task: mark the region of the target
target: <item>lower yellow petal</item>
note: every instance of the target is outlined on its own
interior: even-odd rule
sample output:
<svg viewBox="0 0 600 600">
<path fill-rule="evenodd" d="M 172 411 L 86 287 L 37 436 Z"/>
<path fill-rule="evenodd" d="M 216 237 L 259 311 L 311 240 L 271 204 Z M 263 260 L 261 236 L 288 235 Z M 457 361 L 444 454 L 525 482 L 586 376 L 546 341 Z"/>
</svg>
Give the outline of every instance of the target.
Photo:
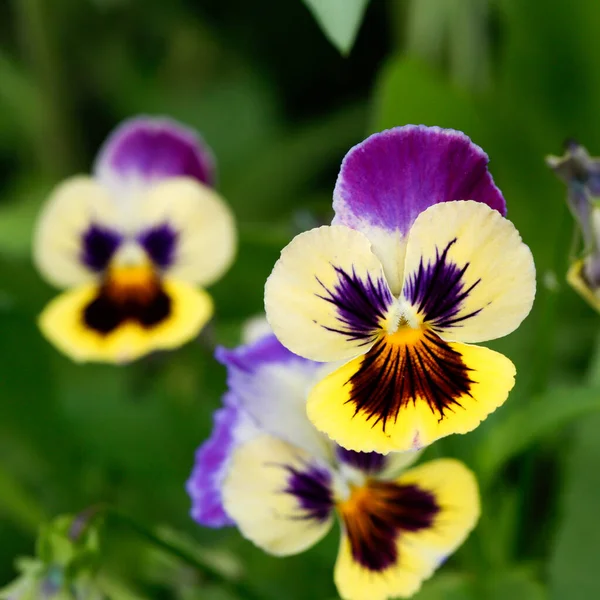
<svg viewBox="0 0 600 600">
<path fill-rule="evenodd" d="M 342 600 L 384 600 L 397 597 L 408 598 L 418 591 L 422 583 L 464 540 L 476 524 L 480 513 L 478 486 L 472 472 L 458 461 L 451 459 L 443 459 L 430 462 L 410 470 L 394 482 L 372 482 L 354 492 L 348 501 L 341 503 L 340 508 L 345 529 L 335 569 L 335 581 Z M 385 567 L 376 568 L 377 562 Z"/>
<path fill-rule="evenodd" d="M 308 416 L 315 426 L 345 448 L 364 452 L 373 451 L 384 453 L 422 448 L 451 433 L 468 433 L 505 401 L 514 384 L 515 368 L 511 361 L 504 356 L 487 348 L 459 343 L 445 343 L 432 335 L 431 339 L 440 343 L 439 348 L 428 338 L 423 341 L 421 337 L 410 346 L 389 347 L 377 345 L 367 354 L 350 361 L 315 385 L 309 394 L 307 406 Z M 439 354 L 436 362 L 430 359 L 429 351 Z"/>
<path fill-rule="evenodd" d="M 189 284 L 173 281 L 163 281 L 161 287 L 170 300 L 170 310 L 164 319 L 149 327 L 132 320 L 125 321 L 108 333 L 102 333 L 90 327 L 84 319 L 85 309 L 98 297 L 99 287 L 94 284 L 89 284 L 64 293 L 52 300 L 46 307 L 39 318 L 39 325 L 44 336 L 62 352 L 75 361 L 90 361 L 116 363 L 129 362 L 153 351 L 173 349 L 180 346 L 194 338 L 213 314 L 213 303 L 208 293 Z"/>
</svg>

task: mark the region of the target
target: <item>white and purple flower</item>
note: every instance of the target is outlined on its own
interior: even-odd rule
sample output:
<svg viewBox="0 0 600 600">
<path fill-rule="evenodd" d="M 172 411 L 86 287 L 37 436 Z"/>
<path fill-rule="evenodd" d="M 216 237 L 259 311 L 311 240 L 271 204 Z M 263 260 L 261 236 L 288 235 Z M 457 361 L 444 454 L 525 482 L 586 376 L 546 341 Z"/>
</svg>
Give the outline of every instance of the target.
<svg viewBox="0 0 600 600">
<path fill-rule="evenodd" d="M 404 451 L 423 447 L 446 435 L 469 432 L 505 401 L 514 384 L 515 367 L 506 356 L 472 344 L 502 337 L 516 329 L 531 310 L 535 294 L 535 270 L 532 255 L 512 223 L 505 218 L 505 202 L 487 170 L 487 155 L 460 132 L 433 127 L 405 126 L 375 134 L 350 150 L 343 161 L 334 192 L 335 217 L 332 225 L 313 229 L 297 236 L 282 252 L 265 286 L 266 317 L 281 343 L 299 356 L 336 366 L 311 389 L 307 404 L 308 416 L 315 426 L 343 447 L 358 451 Z"/>
<path fill-rule="evenodd" d="M 220 278 L 232 262 L 236 245 L 236 229 L 230 209 L 214 190 L 214 161 L 210 151 L 195 132 L 168 118 L 133 118 L 120 125 L 106 141 L 97 158 L 92 176 L 75 176 L 61 183 L 52 193 L 40 215 L 33 243 L 34 260 L 39 270 L 50 283 L 68 290 L 50 303 L 39 318 L 41 331 L 56 347 L 76 361 L 128 362 L 154 350 L 175 348 L 196 336 L 213 314 L 212 299 L 202 288 Z"/>
<path fill-rule="evenodd" d="M 187 486 L 192 502 L 192 516 L 199 524 L 211 527 L 236 525 L 244 536 L 271 554 L 281 556 L 302 552 L 320 540 L 330 529 L 337 513 L 341 528 L 341 543 L 335 571 L 335 582 L 343 600 L 383 600 L 393 597 L 409 597 L 463 541 L 477 522 L 479 515 L 479 494 L 474 476 L 462 463 L 449 459 L 436 460 L 405 470 L 418 457 L 416 452 L 381 454 L 345 450 L 317 431 L 306 417 L 305 402 L 312 385 L 322 377 L 323 365 L 291 354 L 272 334 L 234 350 L 218 349 L 217 358 L 228 368 L 228 388 L 223 407 L 215 413 L 213 434 L 197 451 L 195 465 Z"/>
</svg>

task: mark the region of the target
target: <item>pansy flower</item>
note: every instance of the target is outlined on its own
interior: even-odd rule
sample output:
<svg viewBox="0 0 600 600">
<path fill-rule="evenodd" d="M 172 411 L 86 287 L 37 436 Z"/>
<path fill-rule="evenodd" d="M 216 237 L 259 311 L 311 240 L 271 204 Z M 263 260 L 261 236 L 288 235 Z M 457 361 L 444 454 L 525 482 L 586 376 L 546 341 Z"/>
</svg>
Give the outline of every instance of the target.
<svg viewBox="0 0 600 600">
<path fill-rule="evenodd" d="M 202 288 L 218 279 L 230 265 L 235 252 L 236 234 L 232 213 L 213 188 L 214 166 L 210 151 L 193 131 L 171 120 L 158 118 L 135 118 L 122 124 L 106 141 L 97 158 L 92 176 L 75 176 L 61 183 L 52 193 L 41 213 L 34 239 L 33 254 L 38 268 L 49 282 L 67 291 L 50 302 L 38 319 L 42 332 L 61 351 L 77 361 L 127 362 L 154 350 L 175 348 L 195 337 L 214 312 L 211 297 Z"/>
<path fill-rule="evenodd" d="M 378 133 L 351 149 L 344 159 L 334 192 L 334 224 L 301 233 L 284 249 L 267 282 L 265 293 L 266 315 L 278 339 L 297 355 L 338 366 L 313 387 L 307 401 L 308 416 L 316 427 L 348 450 L 386 452 L 421 448 L 448 434 L 469 432 L 505 401 L 514 383 L 515 367 L 507 357 L 474 343 L 501 337 L 515 330 L 530 311 L 535 293 L 535 272 L 532 255 L 511 222 L 505 218 L 505 202 L 487 169 L 487 155 L 461 132 L 421 126 L 406 126 Z"/>
<path fill-rule="evenodd" d="M 192 517 L 202 525 L 216 527 L 235 524 L 245 537 L 270 554 L 284 556 L 300 553 L 318 542 L 331 529 L 337 514 L 341 529 L 341 540 L 334 576 L 339 593 L 344 600 L 382 600 L 393 597 L 409 597 L 463 541 L 477 522 L 479 514 L 478 488 L 473 474 L 460 462 L 450 459 L 437 459 L 413 468 L 407 468 L 419 453 L 362 453 L 343 449 L 315 429 L 306 416 L 305 405 L 307 392 L 323 370 L 323 365 L 296 356 L 283 347 L 272 334 L 234 350 L 218 349 L 217 358 L 227 366 L 229 391 L 224 398 L 224 407 L 215 412 L 213 436 L 198 449 L 194 470 L 186 486 L 192 500 Z"/>
<path fill-rule="evenodd" d="M 584 147 L 573 141 L 568 141 L 565 154 L 561 157 L 549 156 L 545 159 L 548 165 L 567 186 L 567 202 L 583 238 L 583 249 L 581 256 L 573 259 L 567 274 L 567 282 L 594 308 L 600 312 L 600 159 L 590 156 Z"/>
</svg>

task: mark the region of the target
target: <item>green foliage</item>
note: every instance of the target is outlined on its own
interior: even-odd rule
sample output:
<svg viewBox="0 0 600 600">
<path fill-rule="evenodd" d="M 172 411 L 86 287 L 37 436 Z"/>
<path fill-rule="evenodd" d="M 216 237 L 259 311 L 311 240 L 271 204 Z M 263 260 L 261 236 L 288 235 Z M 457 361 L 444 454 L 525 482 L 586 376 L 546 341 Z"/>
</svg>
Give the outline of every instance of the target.
<svg viewBox="0 0 600 600">
<path fill-rule="evenodd" d="M 427 455 L 457 455 L 476 470 L 482 485 L 482 521 L 462 548 L 423 588 L 415 600 L 573 600 L 598 597 L 600 586 L 596 565 L 599 546 L 600 368 L 596 355 L 599 318 L 564 283 L 572 227 L 563 189 L 543 163 L 546 153 L 560 154 L 562 140 L 573 135 L 595 155 L 600 154 L 600 40 L 600 6 L 594 1 L 547 0 L 544 6 L 520 0 L 418 0 L 372 3 L 357 46 L 350 55 L 368 0 L 305 0 L 305 4 L 343 58 L 322 39 L 304 5 L 273 0 L 213 2 L 15 0 L 0 6 L 0 491 L 0 585 L 15 579 L 14 556 L 31 555 L 41 526 L 38 558 L 19 562 L 16 585 L 34 595 L 60 555 L 61 575 L 87 569 L 98 557 L 95 551 L 74 553 L 63 521 L 47 523 L 54 514 L 75 513 L 105 502 L 151 526 L 142 534 L 118 519 L 106 527 L 96 581 L 105 597 L 123 600 L 158 598 L 218 600 L 335 598 L 332 570 L 337 548 L 337 531 L 304 555 L 282 559 L 267 556 L 230 529 L 215 531 L 196 526 L 188 516 L 189 502 L 184 489 L 196 448 L 210 433 L 212 415 L 225 388 L 224 369 L 211 358 L 215 344 L 238 344 L 244 320 L 263 311 L 263 284 L 282 248 L 296 232 L 330 220 L 332 191 L 342 155 L 368 133 L 408 122 L 462 129 L 489 154 L 491 172 L 508 201 L 509 215 L 533 251 L 538 271 L 538 295 L 533 313 L 516 333 L 489 345 L 509 356 L 517 365 L 517 384 L 507 403 L 471 434 L 439 441 Z M 34 321 L 53 293 L 31 266 L 30 243 L 38 208 L 61 175 L 88 171 L 100 142 L 119 120 L 136 113 L 166 114 L 199 128 L 219 160 L 219 189 L 233 207 L 240 229 L 239 257 L 228 275 L 211 289 L 218 310 L 212 327 L 198 340 L 170 354 L 153 356 L 130 366 L 77 365 L 58 355 L 41 337 Z"/>
<path fill-rule="evenodd" d="M 343 54 L 348 54 L 352 47 L 361 24 L 369 0 L 303 0 L 312 13 L 330 42 Z"/>
</svg>

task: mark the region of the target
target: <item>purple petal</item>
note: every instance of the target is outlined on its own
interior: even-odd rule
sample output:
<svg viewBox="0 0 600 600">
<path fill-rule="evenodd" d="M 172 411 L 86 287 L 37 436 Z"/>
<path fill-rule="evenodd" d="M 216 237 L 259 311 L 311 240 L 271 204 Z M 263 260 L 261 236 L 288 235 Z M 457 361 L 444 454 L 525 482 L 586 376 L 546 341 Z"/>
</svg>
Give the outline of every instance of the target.
<svg viewBox="0 0 600 600">
<path fill-rule="evenodd" d="M 217 528 L 235 523 L 226 513 L 222 503 L 221 488 L 231 455 L 237 444 L 235 431 L 243 417 L 232 396 L 228 394 L 225 398 L 225 406 L 214 413 L 214 426 L 210 438 L 200 446 L 196 453 L 194 468 L 186 486 L 187 491 L 191 498 L 192 504 L 191 517 L 201 525 Z"/>
<path fill-rule="evenodd" d="M 228 368 L 228 372 L 231 376 L 232 371 L 239 370 L 249 374 L 255 373 L 260 368 L 267 364 L 276 363 L 280 363 L 284 364 L 293 361 L 303 361 L 307 360 L 297 356 L 282 345 L 278 340 L 275 335 L 271 334 L 260 338 L 256 342 L 246 345 L 240 346 L 234 349 L 229 349 L 222 347 L 216 348 L 215 356 L 217 360 Z"/>
<path fill-rule="evenodd" d="M 506 213 L 505 201 L 487 169 L 488 156 L 464 134 L 455 130 L 409 125 L 374 134 L 350 150 L 344 158 L 334 191 L 333 207 L 336 214 L 333 222 L 360 230 L 377 227 L 406 234 L 418 215 L 434 203 L 457 200 L 473 200 L 485 203 L 502 214 Z"/>
<path fill-rule="evenodd" d="M 305 450 L 312 456 L 321 458 L 327 455 L 328 449 L 326 438 L 315 429 L 306 416 L 306 398 L 309 390 L 315 383 L 322 365 L 300 357 L 289 351 L 271 334 L 253 343 L 230 350 L 218 347 L 214 356 L 227 367 L 227 381 L 229 389 L 235 396 L 244 412 L 249 416 L 260 430 Z"/>
<path fill-rule="evenodd" d="M 381 472 L 386 466 L 386 456 L 375 452 L 364 452 L 349 450 L 337 445 L 336 452 L 338 460 L 343 463 L 351 466 L 368 474 L 375 474 Z"/>
<path fill-rule="evenodd" d="M 168 118 L 137 117 L 125 121 L 112 132 L 102 147 L 97 158 L 94 171 L 100 179 L 110 182 L 115 180 L 154 181 L 171 177 L 183 176 L 190 177 L 210 186 L 214 184 L 214 160 L 210 150 L 195 131 Z"/>
</svg>

